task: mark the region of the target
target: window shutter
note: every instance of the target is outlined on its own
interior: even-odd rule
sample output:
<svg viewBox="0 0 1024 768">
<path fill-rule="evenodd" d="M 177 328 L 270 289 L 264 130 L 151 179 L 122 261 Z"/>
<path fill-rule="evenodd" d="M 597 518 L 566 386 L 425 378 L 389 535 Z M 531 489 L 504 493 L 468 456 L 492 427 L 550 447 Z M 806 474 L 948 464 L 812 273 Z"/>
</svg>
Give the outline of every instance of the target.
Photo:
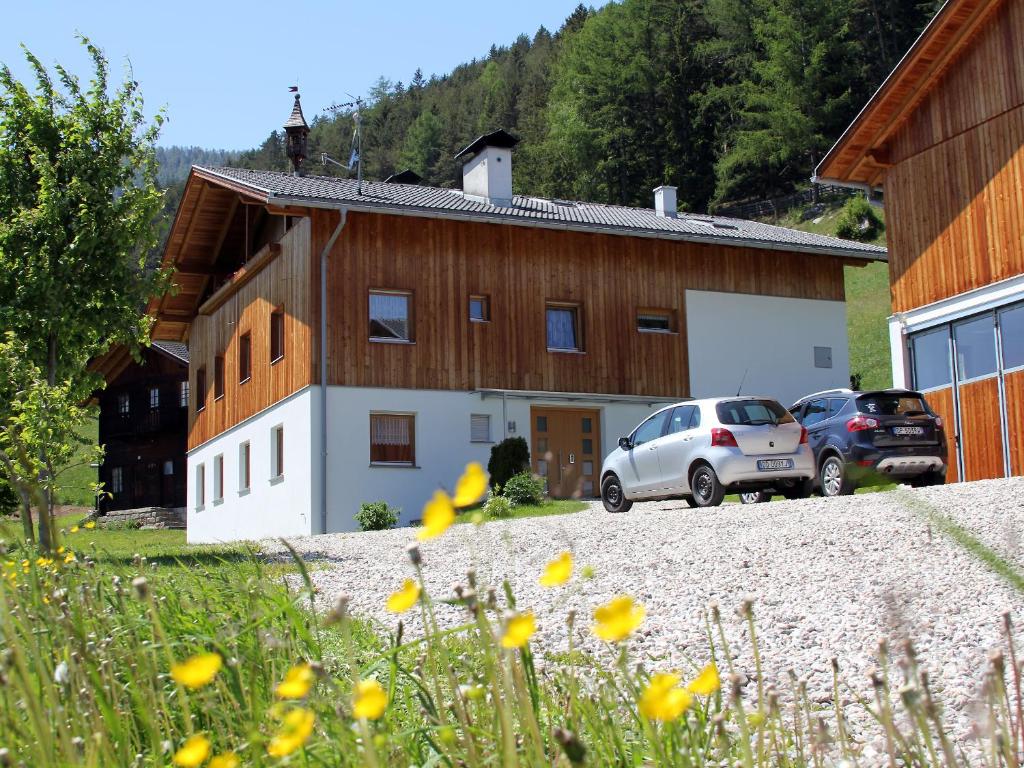
<svg viewBox="0 0 1024 768">
<path fill-rule="evenodd" d="M 471 442 L 491 442 L 490 429 L 490 415 L 484 414 L 471 414 Z"/>
</svg>

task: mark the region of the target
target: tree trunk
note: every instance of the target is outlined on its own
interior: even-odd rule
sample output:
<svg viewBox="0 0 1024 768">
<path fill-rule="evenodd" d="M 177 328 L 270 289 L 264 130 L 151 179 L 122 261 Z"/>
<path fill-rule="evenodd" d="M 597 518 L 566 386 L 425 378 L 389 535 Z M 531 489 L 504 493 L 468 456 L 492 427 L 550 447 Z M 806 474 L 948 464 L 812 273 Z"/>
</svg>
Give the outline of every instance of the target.
<svg viewBox="0 0 1024 768">
<path fill-rule="evenodd" d="M 31 511 L 31 499 L 29 494 L 25 489 L 18 487 L 17 492 L 19 497 L 21 508 L 21 516 L 24 534 L 27 544 L 35 544 L 35 536 Z"/>
<path fill-rule="evenodd" d="M 40 460 L 43 468 L 40 473 L 40 485 L 42 490 L 39 508 L 39 544 L 41 550 L 48 552 L 55 548 L 57 544 L 54 534 L 54 502 L 51 483 L 52 475 L 49 462 L 44 452 L 40 451 Z M 57 369 L 57 335 L 51 331 L 48 338 L 47 382 L 50 387 L 55 386 Z"/>
</svg>

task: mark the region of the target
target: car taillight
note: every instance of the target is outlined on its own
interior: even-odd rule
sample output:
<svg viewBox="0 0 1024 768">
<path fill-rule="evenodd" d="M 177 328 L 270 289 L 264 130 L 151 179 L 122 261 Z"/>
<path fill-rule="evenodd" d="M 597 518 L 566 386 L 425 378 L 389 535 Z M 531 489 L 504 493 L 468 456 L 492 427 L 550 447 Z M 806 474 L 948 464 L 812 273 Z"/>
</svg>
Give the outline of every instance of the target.
<svg viewBox="0 0 1024 768">
<path fill-rule="evenodd" d="M 847 423 L 847 431 L 854 432 L 875 429 L 879 426 L 879 420 L 869 417 L 858 415 L 851 419 Z"/>
<path fill-rule="evenodd" d="M 808 432 L 805 427 L 801 426 L 801 431 L 800 444 L 808 444 L 809 440 L 808 439 Z"/>
<path fill-rule="evenodd" d="M 941 417 L 937 416 L 935 418 L 935 425 L 937 429 L 942 430 L 943 428 L 943 421 Z"/>
<path fill-rule="evenodd" d="M 738 447 L 735 437 L 730 430 L 723 428 L 712 428 L 711 433 L 711 445 L 714 447 Z"/>
</svg>

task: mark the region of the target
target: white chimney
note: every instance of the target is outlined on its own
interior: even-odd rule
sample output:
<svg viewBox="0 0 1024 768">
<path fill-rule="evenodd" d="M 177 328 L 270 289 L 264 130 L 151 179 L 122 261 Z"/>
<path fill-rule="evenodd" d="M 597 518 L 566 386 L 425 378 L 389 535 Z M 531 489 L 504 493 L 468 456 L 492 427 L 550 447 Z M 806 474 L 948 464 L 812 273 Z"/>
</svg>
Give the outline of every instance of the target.
<svg viewBox="0 0 1024 768">
<path fill-rule="evenodd" d="M 673 186 L 660 186 L 654 189 L 656 215 L 662 217 L 676 218 L 677 213 L 677 188 Z"/>
<path fill-rule="evenodd" d="M 463 166 L 463 192 L 467 198 L 497 206 L 507 207 L 512 205 L 512 159 L 511 150 L 519 140 L 502 130 L 478 138 L 456 155 L 456 159 L 465 158 Z"/>
</svg>

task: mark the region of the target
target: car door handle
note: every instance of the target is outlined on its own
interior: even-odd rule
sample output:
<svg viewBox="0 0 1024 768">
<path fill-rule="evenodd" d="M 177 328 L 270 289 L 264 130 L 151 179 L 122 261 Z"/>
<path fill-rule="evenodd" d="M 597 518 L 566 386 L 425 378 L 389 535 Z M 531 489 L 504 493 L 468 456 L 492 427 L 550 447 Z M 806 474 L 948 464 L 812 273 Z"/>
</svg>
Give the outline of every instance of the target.
<svg viewBox="0 0 1024 768">
<path fill-rule="evenodd" d="M 654 451 L 656 450 L 656 446 L 652 446 L 654 445 L 648 447 L 649 452 L 650 451 Z"/>
</svg>

